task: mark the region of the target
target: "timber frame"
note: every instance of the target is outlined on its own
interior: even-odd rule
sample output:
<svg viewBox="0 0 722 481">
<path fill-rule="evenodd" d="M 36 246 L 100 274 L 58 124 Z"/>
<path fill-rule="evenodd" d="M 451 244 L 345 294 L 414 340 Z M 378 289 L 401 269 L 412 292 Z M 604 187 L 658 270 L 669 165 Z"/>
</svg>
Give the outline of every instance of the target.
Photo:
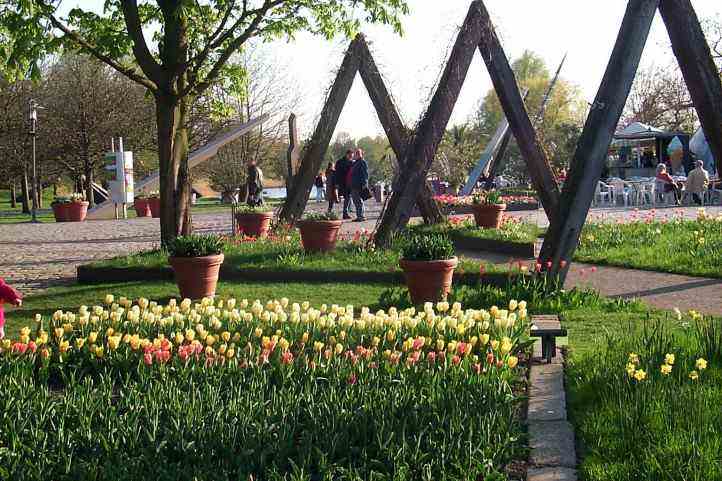
<svg viewBox="0 0 722 481">
<path fill-rule="evenodd" d="M 533 183 L 550 222 L 539 259 L 551 277 L 563 284 L 591 204 L 597 183 L 601 176 L 608 149 L 630 92 L 655 13 L 659 10 L 668 31 L 673 49 L 717 164 L 717 171 L 722 173 L 722 84 L 700 24 L 690 0 L 628 0 L 626 12 L 601 85 L 586 122 L 571 163 L 568 177 L 561 195 L 547 159 L 525 107 L 515 78 L 482 0 L 475 0 L 471 4 L 432 100 L 412 137 L 401 162 L 402 168 L 375 235 L 376 245 L 388 245 L 394 233 L 403 228 L 409 220 L 415 199 L 422 188 L 466 76 L 476 49 L 481 53 L 502 107 L 525 160 Z"/>
<path fill-rule="evenodd" d="M 322 167 L 323 160 L 343 107 L 357 73 L 359 73 L 368 93 L 395 156 L 400 163 L 400 171 L 404 170 L 403 160 L 411 137 L 411 132 L 403 123 L 397 109 L 378 69 L 363 34 L 358 34 L 350 44 L 335 80 L 330 90 L 315 130 L 309 142 L 304 146 L 298 169 L 291 177 L 288 183 L 288 194 L 278 216 L 281 220 L 292 223 L 299 219 L 304 212 L 315 177 Z M 425 181 L 416 194 L 416 203 L 422 216 L 427 223 L 437 223 L 443 220 L 443 216 L 433 197 L 433 191 Z"/>
</svg>

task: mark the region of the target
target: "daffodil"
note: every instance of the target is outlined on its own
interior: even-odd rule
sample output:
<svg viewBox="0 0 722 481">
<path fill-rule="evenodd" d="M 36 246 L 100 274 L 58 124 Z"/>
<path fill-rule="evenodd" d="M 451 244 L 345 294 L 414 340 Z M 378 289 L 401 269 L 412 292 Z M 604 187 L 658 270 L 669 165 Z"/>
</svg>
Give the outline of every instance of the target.
<svg viewBox="0 0 722 481">
<path fill-rule="evenodd" d="M 674 365 L 675 361 L 675 355 L 673 354 L 666 354 L 665 357 L 665 364 L 667 364 L 671 366 Z"/>
<path fill-rule="evenodd" d="M 636 370 L 634 374 L 634 379 L 641 382 L 641 381 L 645 380 L 647 375 L 645 371 L 641 369 L 637 370 Z"/>
<path fill-rule="evenodd" d="M 661 369 L 660 367 L 661 374 L 666 376 L 670 374 L 672 371 L 672 365 L 668 364 L 662 364 Z"/>
<path fill-rule="evenodd" d="M 707 362 L 705 359 L 701 358 L 700 358 L 696 360 L 695 365 L 696 369 L 700 371 L 705 370 L 707 367 Z"/>
<path fill-rule="evenodd" d="M 699 376 L 698 372 L 693 370 L 693 371 L 690 372 L 689 377 L 692 381 L 697 381 L 699 378 Z"/>
</svg>

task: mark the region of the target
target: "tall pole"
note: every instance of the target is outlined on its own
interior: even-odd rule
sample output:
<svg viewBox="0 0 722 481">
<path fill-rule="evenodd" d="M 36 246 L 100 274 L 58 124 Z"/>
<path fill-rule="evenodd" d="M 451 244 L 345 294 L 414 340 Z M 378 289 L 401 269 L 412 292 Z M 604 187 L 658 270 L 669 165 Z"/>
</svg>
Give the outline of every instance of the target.
<svg viewBox="0 0 722 481">
<path fill-rule="evenodd" d="M 32 209 L 31 213 L 32 217 L 31 222 L 37 224 L 38 190 L 36 163 L 36 135 L 37 113 L 37 105 L 35 101 L 31 99 L 30 102 L 30 112 L 31 128 L 30 132 L 32 141 L 32 164 L 33 186 L 32 191 L 33 195 L 32 202 Z"/>
</svg>

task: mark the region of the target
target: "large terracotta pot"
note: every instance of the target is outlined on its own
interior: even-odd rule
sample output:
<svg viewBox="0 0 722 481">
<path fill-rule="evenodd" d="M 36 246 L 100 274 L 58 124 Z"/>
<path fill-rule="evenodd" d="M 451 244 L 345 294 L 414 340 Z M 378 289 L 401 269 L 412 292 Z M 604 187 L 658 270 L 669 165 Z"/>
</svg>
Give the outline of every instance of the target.
<svg viewBox="0 0 722 481">
<path fill-rule="evenodd" d="M 401 259 L 400 263 L 412 301 L 416 304 L 438 301 L 442 299 L 449 293 L 452 283 L 454 270 L 458 263 L 458 258 L 456 257 L 447 260 L 425 261 L 414 261 Z"/>
<path fill-rule="evenodd" d="M 199 257 L 169 257 L 168 260 L 173 269 L 178 287 L 182 298 L 197 299 L 214 296 L 219 275 L 219 271 L 224 259 L 224 254 Z"/>
<path fill-rule="evenodd" d="M 149 207 L 151 214 L 152 218 L 160 218 L 160 198 L 158 197 L 151 197 L 146 200 L 147 204 Z"/>
<path fill-rule="evenodd" d="M 67 211 L 67 222 L 81 222 L 85 220 L 87 213 L 89 202 L 85 201 L 79 202 L 72 202 L 66 205 Z"/>
<path fill-rule="evenodd" d="M 497 228 L 501 227 L 502 215 L 506 208 L 506 204 L 476 204 L 472 206 L 475 221 L 478 227 L 483 228 Z"/>
<path fill-rule="evenodd" d="M 338 232 L 342 224 L 341 220 L 304 220 L 298 222 L 298 227 L 300 231 L 302 243 L 305 251 L 310 252 L 327 252 L 334 249 L 337 241 Z"/>
<path fill-rule="evenodd" d="M 267 236 L 273 216 L 273 212 L 262 212 L 258 213 L 242 213 L 236 214 L 237 230 L 237 234 L 242 234 L 249 237 L 260 238 L 264 238 Z"/>
<path fill-rule="evenodd" d="M 142 198 L 136 198 L 134 201 L 134 208 L 136 212 L 137 217 L 150 217 L 151 215 L 150 205 L 149 204 L 148 199 Z"/>
<path fill-rule="evenodd" d="M 54 215 L 56 222 L 68 222 L 68 208 L 67 210 L 68 203 L 55 203 L 51 205 Z"/>
</svg>

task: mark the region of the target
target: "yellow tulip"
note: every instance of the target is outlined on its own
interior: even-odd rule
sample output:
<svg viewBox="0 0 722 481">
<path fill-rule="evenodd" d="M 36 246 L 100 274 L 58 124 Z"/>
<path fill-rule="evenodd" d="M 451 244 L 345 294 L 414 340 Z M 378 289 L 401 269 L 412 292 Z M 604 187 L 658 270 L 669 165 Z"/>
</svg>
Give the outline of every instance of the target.
<svg viewBox="0 0 722 481">
<path fill-rule="evenodd" d="M 337 343 L 335 347 L 335 350 L 336 354 L 341 354 L 343 351 L 344 347 L 341 343 Z"/>
<path fill-rule="evenodd" d="M 90 344 L 94 344 L 97 340 L 98 333 L 96 332 L 90 332 L 88 336 L 88 341 Z"/>
<path fill-rule="evenodd" d="M 518 358 L 515 356 L 509 356 L 509 358 L 507 360 L 507 364 L 509 368 L 514 369 L 518 364 Z"/>
<path fill-rule="evenodd" d="M 231 336 L 230 332 L 226 331 L 225 331 L 221 334 L 221 339 L 222 337 L 223 341 L 227 342 L 230 340 Z"/>
<path fill-rule="evenodd" d="M 95 349 L 95 354 L 97 358 L 103 358 L 104 356 L 104 348 L 101 346 L 97 346 Z"/>
</svg>

